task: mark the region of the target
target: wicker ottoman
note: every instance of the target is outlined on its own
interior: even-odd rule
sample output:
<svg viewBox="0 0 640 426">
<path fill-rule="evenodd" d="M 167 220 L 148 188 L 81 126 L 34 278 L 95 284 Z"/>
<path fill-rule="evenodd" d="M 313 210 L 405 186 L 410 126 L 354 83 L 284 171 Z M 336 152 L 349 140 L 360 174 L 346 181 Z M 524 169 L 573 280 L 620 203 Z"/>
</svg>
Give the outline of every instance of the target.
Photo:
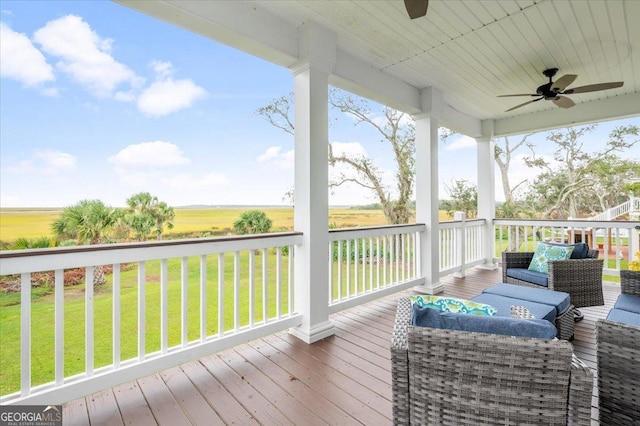
<svg viewBox="0 0 640 426">
<path fill-rule="evenodd" d="M 504 283 L 500 283 L 484 290 L 482 294 L 470 299 L 478 302 L 487 304 L 496 308 L 498 316 L 511 316 L 510 306 L 525 306 L 536 318 L 548 320 L 553 323 L 558 331 L 557 338 L 565 340 L 572 340 L 574 335 L 574 312 L 575 308 L 571 303 L 570 294 L 563 292 L 527 287 Z"/>
</svg>

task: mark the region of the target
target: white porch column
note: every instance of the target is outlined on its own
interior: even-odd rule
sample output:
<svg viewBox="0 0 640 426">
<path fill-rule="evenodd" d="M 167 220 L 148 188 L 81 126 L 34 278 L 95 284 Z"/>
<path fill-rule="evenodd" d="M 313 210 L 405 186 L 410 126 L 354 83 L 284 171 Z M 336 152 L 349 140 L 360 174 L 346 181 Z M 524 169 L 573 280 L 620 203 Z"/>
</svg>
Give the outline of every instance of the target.
<svg viewBox="0 0 640 426">
<path fill-rule="evenodd" d="M 442 103 L 441 94 L 433 89 L 428 89 L 421 94 L 424 113 L 414 115 L 415 124 L 416 176 L 416 222 L 426 224 L 426 233 L 421 240 L 421 256 L 419 260 L 425 277 L 425 283 L 413 289 L 430 294 L 442 292 L 445 287 L 440 283 L 439 266 L 440 251 L 439 238 L 439 189 L 438 166 L 438 118 L 434 111 Z"/>
<path fill-rule="evenodd" d="M 335 333 L 334 325 L 328 320 L 328 302 L 329 298 L 328 283 L 328 194 L 328 76 L 335 63 L 335 36 L 323 28 L 315 24 L 307 24 L 300 30 L 300 46 L 302 59 L 292 70 L 294 77 L 295 121 L 295 179 L 294 202 L 294 229 L 304 233 L 302 246 L 296 246 L 294 279 L 296 284 L 296 308 L 303 316 L 302 325 L 289 331 L 294 335 L 309 344 Z"/>
<path fill-rule="evenodd" d="M 495 143 L 490 136 L 482 138 L 476 138 L 477 146 L 477 170 L 478 192 L 478 218 L 486 221 L 483 231 L 483 245 L 482 249 L 484 261 L 478 268 L 493 270 L 498 267 L 494 261 L 495 253 L 495 236 L 494 227 L 492 222 L 495 215 Z"/>
</svg>

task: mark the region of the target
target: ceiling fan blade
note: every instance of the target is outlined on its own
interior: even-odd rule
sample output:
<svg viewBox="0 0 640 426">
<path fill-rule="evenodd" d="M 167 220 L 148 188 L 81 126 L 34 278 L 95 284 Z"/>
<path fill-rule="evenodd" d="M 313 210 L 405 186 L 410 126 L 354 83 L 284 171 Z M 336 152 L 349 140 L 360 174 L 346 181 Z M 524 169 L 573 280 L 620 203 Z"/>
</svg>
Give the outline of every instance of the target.
<svg viewBox="0 0 640 426">
<path fill-rule="evenodd" d="M 509 94 L 507 95 L 497 95 L 497 97 L 508 97 L 525 96 L 541 96 L 537 94 Z"/>
<path fill-rule="evenodd" d="M 540 98 L 532 100 L 526 102 L 515 106 L 505 111 L 506 112 L 508 112 L 516 109 L 526 105 L 540 100 L 544 98 L 545 97 L 540 97 Z"/>
<path fill-rule="evenodd" d="M 414 19 L 422 17 L 426 15 L 428 6 L 428 0 L 404 0 L 406 10 L 410 18 Z"/>
<path fill-rule="evenodd" d="M 557 106 L 563 108 L 569 108 L 574 106 L 575 104 L 570 98 L 563 96 L 559 96 L 555 99 L 552 99 L 552 102 Z"/>
<path fill-rule="evenodd" d="M 559 78 L 552 84 L 550 89 L 552 90 L 556 90 L 561 91 L 563 90 L 573 82 L 577 77 L 577 75 L 570 74 L 566 74 Z"/>
<path fill-rule="evenodd" d="M 621 87 L 623 86 L 624 82 L 611 82 L 607 83 L 602 83 L 583 86 L 565 90 L 563 93 L 566 94 L 583 93 L 611 89 Z"/>
</svg>

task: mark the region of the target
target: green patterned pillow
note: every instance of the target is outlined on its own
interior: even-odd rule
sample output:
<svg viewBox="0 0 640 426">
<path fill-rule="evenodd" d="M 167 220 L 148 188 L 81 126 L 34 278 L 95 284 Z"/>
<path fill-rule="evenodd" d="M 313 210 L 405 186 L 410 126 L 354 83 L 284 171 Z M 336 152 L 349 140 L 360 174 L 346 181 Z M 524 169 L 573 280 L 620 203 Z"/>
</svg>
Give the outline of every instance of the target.
<svg viewBox="0 0 640 426">
<path fill-rule="evenodd" d="M 459 299 L 448 297 L 443 297 L 428 295 L 414 295 L 409 297 L 412 302 L 417 304 L 421 307 L 425 307 L 447 312 L 458 313 L 462 313 L 475 315 L 492 316 L 496 314 L 497 310 L 492 306 L 468 300 Z"/>
<path fill-rule="evenodd" d="M 574 246 L 560 246 L 548 244 L 540 242 L 535 250 L 533 258 L 528 268 L 528 270 L 540 272 L 544 273 L 548 273 L 548 261 L 564 260 L 568 260 L 573 252 Z"/>
</svg>

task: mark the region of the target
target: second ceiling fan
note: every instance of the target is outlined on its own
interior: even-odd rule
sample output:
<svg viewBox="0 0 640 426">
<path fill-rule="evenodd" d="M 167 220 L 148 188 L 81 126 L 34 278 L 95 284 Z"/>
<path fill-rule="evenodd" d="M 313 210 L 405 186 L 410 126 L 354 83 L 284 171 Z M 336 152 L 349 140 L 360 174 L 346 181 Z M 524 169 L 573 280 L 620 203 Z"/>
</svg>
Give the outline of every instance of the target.
<svg viewBox="0 0 640 426">
<path fill-rule="evenodd" d="M 553 82 L 552 80 L 559 68 L 549 68 L 542 73 L 549 78 L 549 82 L 538 87 L 535 94 L 521 94 L 499 95 L 497 97 L 532 96 L 537 98 L 515 106 L 505 111 L 508 112 L 529 104 L 543 99 L 550 100 L 557 106 L 563 108 L 570 108 L 576 104 L 571 99 L 563 95 L 577 94 L 604 90 L 622 87 L 625 82 L 615 82 L 603 83 L 581 86 L 569 89 L 566 88 L 577 78 L 577 75 L 571 74 L 564 75 Z"/>
</svg>

